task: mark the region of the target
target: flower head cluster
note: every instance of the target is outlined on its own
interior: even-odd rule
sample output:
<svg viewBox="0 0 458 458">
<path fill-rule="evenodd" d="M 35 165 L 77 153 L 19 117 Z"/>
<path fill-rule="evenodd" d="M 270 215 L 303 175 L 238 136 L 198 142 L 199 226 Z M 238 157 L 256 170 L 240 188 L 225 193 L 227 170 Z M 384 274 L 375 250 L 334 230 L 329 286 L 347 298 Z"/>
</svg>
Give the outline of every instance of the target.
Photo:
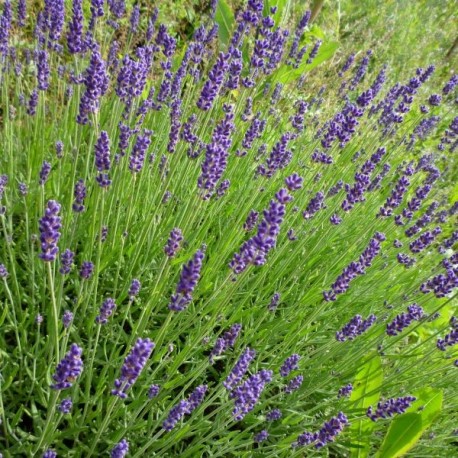
<svg viewBox="0 0 458 458">
<path fill-rule="evenodd" d="M 70 326 L 73 320 L 74 316 L 72 312 L 68 310 L 66 310 L 63 315 L 62 320 L 64 328 L 68 329 Z"/>
<path fill-rule="evenodd" d="M 421 319 L 424 313 L 422 308 L 416 304 L 411 304 L 413 305 L 408 306 L 408 311 L 397 315 L 393 321 L 387 325 L 386 333 L 389 335 L 394 336 L 398 334 L 412 323 L 412 321 L 417 321 Z"/>
<path fill-rule="evenodd" d="M 99 324 L 103 325 L 107 323 L 108 322 L 108 318 L 112 315 L 116 307 L 116 304 L 113 298 L 107 298 L 102 304 L 102 305 L 100 309 L 100 313 L 96 318 L 96 322 Z"/>
<path fill-rule="evenodd" d="M 206 111 L 211 108 L 215 99 L 216 98 L 223 83 L 225 75 L 229 67 L 229 62 L 232 55 L 228 53 L 220 53 L 213 67 L 208 74 L 208 79 L 203 87 L 199 98 L 196 105 L 202 110 Z"/>
<path fill-rule="evenodd" d="M 166 420 L 163 423 L 163 429 L 167 431 L 171 431 L 176 425 L 181 418 L 186 414 L 191 414 L 202 402 L 208 387 L 205 385 L 200 385 L 190 394 L 187 400 L 182 400 L 175 406 L 171 409 Z"/>
<path fill-rule="evenodd" d="M 77 212 L 78 213 L 83 212 L 85 208 L 84 203 L 84 201 L 86 197 L 86 187 L 83 180 L 79 179 L 75 184 L 74 195 L 75 200 L 72 206 L 73 211 Z"/>
<path fill-rule="evenodd" d="M 293 370 L 297 370 L 298 368 L 298 363 L 300 359 L 300 355 L 296 354 L 293 354 L 285 360 L 283 364 L 280 369 L 280 375 L 283 377 L 287 377 Z"/>
<path fill-rule="evenodd" d="M 342 294 L 348 290 L 351 281 L 358 276 L 365 274 L 365 268 L 371 266 L 373 259 L 380 253 L 381 247 L 381 241 L 385 240 L 385 237 L 383 233 L 376 233 L 370 241 L 368 246 L 361 255 L 357 262 L 352 262 L 346 267 L 344 269 L 342 273 L 337 279 L 331 287 L 331 290 L 323 292 L 324 299 L 327 301 L 335 301 L 338 294 Z"/>
<path fill-rule="evenodd" d="M 267 439 L 269 435 L 267 430 L 262 430 L 254 436 L 254 442 L 259 443 L 263 442 Z"/>
<path fill-rule="evenodd" d="M 236 385 L 239 384 L 243 377 L 247 371 L 250 363 L 255 359 L 256 353 L 253 349 L 247 348 L 241 356 L 230 373 L 229 374 L 223 384 L 226 389 L 230 391 L 233 390 Z"/>
<path fill-rule="evenodd" d="M 350 383 L 346 385 L 339 389 L 338 394 L 338 396 L 339 398 L 344 397 L 349 397 L 351 394 L 353 390 L 353 385 Z"/>
<path fill-rule="evenodd" d="M 180 248 L 180 243 L 182 242 L 183 238 L 182 231 L 178 228 L 174 228 L 171 232 L 166 244 L 164 248 L 164 251 L 169 258 L 174 257 Z"/>
<path fill-rule="evenodd" d="M 222 337 L 218 338 L 212 351 L 209 357 L 210 363 L 214 363 L 214 357 L 221 355 L 227 348 L 233 348 L 242 328 L 242 325 L 236 323 L 227 331 L 223 333 Z"/>
<path fill-rule="evenodd" d="M 129 300 L 133 301 L 140 291 L 141 285 L 140 281 L 138 279 L 134 278 L 132 281 L 128 292 Z"/>
<path fill-rule="evenodd" d="M 303 375 L 299 375 L 294 377 L 290 380 L 285 388 L 285 393 L 290 394 L 297 390 L 301 387 L 303 380 Z"/>
<path fill-rule="evenodd" d="M 143 167 L 146 153 L 148 148 L 150 145 L 153 132 L 150 130 L 145 129 L 143 135 L 138 135 L 136 142 L 133 148 L 130 156 L 129 169 L 134 173 L 140 172 Z"/>
<path fill-rule="evenodd" d="M 183 266 L 180 279 L 177 285 L 175 294 L 172 295 L 169 305 L 169 309 L 176 312 L 184 310 L 187 305 L 192 301 L 192 294 L 199 280 L 205 254 L 202 250 L 198 250 L 190 261 Z"/>
<path fill-rule="evenodd" d="M 111 183 L 106 172 L 110 170 L 111 163 L 110 158 L 110 142 L 107 131 L 102 131 L 95 145 L 95 164 L 98 171 L 100 172 L 96 179 L 98 183 L 101 187 L 108 187 Z"/>
<path fill-rule="evenodd" d="M 280 193 L 276 193 L 277 200 L 271 200 L 268 210 L 264 210 L 264 218 L 258 226 L 257 234 L 243 244 L 239 252 L 234 254 L 233 259 L 229 265 L 236 275 L 242 272 L 251 264 L 257 266 L 265 264 L 267 255 L 270 250 L 274 248 L 277 236 L 280 230 L 280 226 L 285 215 L 286 208 L 284 202 L 280 202 L 278 199 Z M 281 195 L 288 195 L 287 190 Z"/>
<path fill-rule="evenodd" d="M 236 387 L 231 391 L 230 396 L 234 401 L 234 406 L 233 415 L 236 420 L 240 421 L 253 409 L 258 401 L 261 394 L 264 389 L 266 384 L 272 380 L 272 371 L 268 370 L 262 370 L 248 378 L 245 382 Z"/>
<path fill-rule="evenodd" d="M 57 366 L 55 374 L 53 376 L 55 383 L 51 385 L 51 389 L 60 390 L 70 388 L 77 377 L 79 377 L 83 369 L 83 363 L 81 358 L 83 350 L 76 344 L 72 344 L 69 351 Z"/>
<path fill-rule="evenodd" d="M 416 400 L 416 398 L 412 396 L 404 396 L 406 397 L 393 398 L 388 400 L 384 402 L 378 402 L 375 412 L 372 406 L 369 407 L 366 414 L 372 421 L 376 421 L 381 418 L 391 417 L 396 414 L 400 414 L 405 412 L 410 406 L 412 402 Z"/>
<path fill-rule="evenodd" d="M 280 419 L 282 416 L 282 414 L 280 410 L 278 409 L 273 409 L 266 414 L 266 420 L 271 422 Z"/>
<path fill-rule="evenodd" d="M 123 458 L 127 455 L 129 448 L 129 444 L 127 440 L 126 439 L 122 439 L 119 443 L 115 445 L 115 447 L 111 450 L 110 455 L 111 458 Z"/>
<path fill-rule="evenodd" d="M 362 315 L 355 315 L 341 330 L 336 333 L 336 340 L 341 341 L 352 340 L 366 331 L 370 327 L 375 323 L 376 317 L 373 313 L 368 318 L 363 320 Z"/>
<path fill-rule="evenodd" d="M 337 435 L 341 433 L 343 429 L 348 423 L 348 418 L 341 412 L 335 417 L 332 417 L 329 421 L 324 423 L 321 429 L 315 433 L 305 432 L 297 437 L 297 441 L 293 445 L 294 448 L 307 445 L 314 443 L 316 448 L 324 447 L 326 444 L 334 441 Z"/>
<path fill-rule="evenodd" d="M 291 134 L 285 133 L 280 139 L 274 146 L 268 158 L 264 164 L 259 165 L 257 172 L 261 175 L 269 178 L 273 176 L 278 170 L 283 169 L 291 162 L 292 158 L 292 152 L 289 150 L 287 150 L 288 143 L 291 139 Z"/>
<path fill-rule="evenodd" d="M 152 399 L 158 396 L 160 389 L 159 385 L 155 384 L 153 384 L 149 387 L 148 392 L 148 398 L 151 399 Z"/>
<path fill-rule="evenodd" d="M 53 200 L 48 201 L 44 216 L 40 220 L 39 228 L 40 232 L 40 236 L 42 253 L 38 256 L 44 261 L 50 262 L 55 260 L 58 252 L 58 248 L 57 244 L 60 237 L 61 222 L 61 218 L 58 216 L 61 208 L 59 203 Z"/>
<path fill-rule="evenodd" d="M 450 321 L 450 326 L 452 327 L 452 331 L 449 333 L 443 338 L 439 338 L 436 345 L 439 350 L 444 351 L 446 350 L 446 347 L 456 345 L 458 342 L 458 320 L 456 317 L 452 317 Z"/>
<path fill-rule="evenodd" d="M 89 66 L 86 72 L 84 82 L 86 89 L 81 98 L 79 108 L 77 119 L 78 124 L 87 124 L 89 121 L 89 115 L 98 111 L 100 97 L 105 94 L 108 88 L 108 84 L 109 80 L 106 71 L 106 65 L 98 50 L 93 50 L 92 53 Z"/>
<path fill-rule="evenodd" d="M 205 158 L 201 166 L 202 172 L 198 179 L 198 187 L 205 191 L 203 198 L 206 199 L 211 196 L 218 182 L 222 176 L 227 166 L 228 152 L 232 142 L 231 135 L 236 125 L 233 123 L 234 115 L 231 108 L 225 115 L 223 119 L 216 127 L 213 133 L 211 142 L 207 145 L 206 150 Z"/>
<path fill-rule="evenodd" d="M 125 359 L 121 370 L 121 374 L 120 378 L 116 379 L 114 384 L 116 388 L 111 391 L 111 395 L 116 395 L 123 399 L 127 397 L 126 391 L 134 384 L 145 366 L 154 348 L 155 344 L 148 338 L 143 339 L 138 338 L 134 346 Z"/>
<path fill-rule="evenodd" d="M 71 412 L 73 405 L 71 398 L 66 398 L 62 400 L 58 407 L 58 410 L 63 414 L 68 414 Z"/>
</svg>

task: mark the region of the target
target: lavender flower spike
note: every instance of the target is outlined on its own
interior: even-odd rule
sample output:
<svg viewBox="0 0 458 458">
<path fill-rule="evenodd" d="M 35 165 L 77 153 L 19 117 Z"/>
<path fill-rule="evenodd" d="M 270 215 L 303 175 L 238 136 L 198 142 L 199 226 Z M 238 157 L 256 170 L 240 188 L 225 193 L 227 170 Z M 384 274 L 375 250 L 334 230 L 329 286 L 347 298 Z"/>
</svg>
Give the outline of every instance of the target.
<svg viewBox="0 0 458 458">
<path fill-rule="evenodd" d="M 194 290 L 200 277 L 204 255 L 203 251 L 198 250 L 188 264 L 185 264 L 182 269 L 180 279 L 176 288 L 176 292 L 172 296 L 168 308 L 173 311 L 181 311 L 192 301 L 192 293 Z"/>
<path fill-rule="evenodd" d="M 110 455 L 111 458 L 123 458 L 127 455 L 129 448 L 129 444 L 127 440 L 123 439 L 111 450 Z"/>
<path fill-rule="evenodd" d="M 124 363 L 121 369 L 121 374 L 120 378 L 116 379 L 114 384 L 116 388 L 111 391 L 111 395 L 116 395 L 124 399 L 127 397 L 126 390 L 132 386 L 138 378 L 153 350 L 155 345 L 149 338 L 144 339 L 138 338 L 134 346 L 124 361 Z"/>
<path fill-rule="evenodd" d="M 240 382 L 247 371 L 250 363 L 254 360 L 256 353 L 253 349 L 247 348 L 241 356 L 232 370 L 227 377 L 223 384 L 226 389 L 230 391 Z"/>
<path fill-rule="evenodd" d="M 63 414 L 68 414 L 70 413 L 73 406 L 73 404 L 71 398 L 66 398 L 62 400 L 58 407 L 58 410 Z"/>
<path fill-rule="evenodd" d="M 56 390 L 61 390 L 70 388 L 77 377 L 79 377 L 83 369 L 83 363 L 81 357 L 83 350 L 76 344 L 72 344 L 69 351 L 57 366 L 55 374 L 53 376 L 55 383 L 50 387 Z"/>
<path fill-rule="evenodd" d="M 298 369 L 298 363 L 300 359 L 300 355 L 296 354 L 293 354 L 285 360 L 284 364 L 281 366 L 280 370 L 280 374 L 282 377 L 286 377 L 294 370 Z"/>
<path fill-rule="evenodd" d="M 103 325 L 107 323 L 108 319 L 113 313 L 116 307 L 116 304 L 113 298 L 107 298 L 103 303 L 100 309 L 100 313 L 101 314 L 96 317 L 96 322 L 99 324 Z"/>
<path fill-rule="evenodd" d="M 182 231 L 178 228 L 174 228 L 171 232 L 169 238 L 165 247 L 164 246 L 164 251 L 169 258 L 174 257 L 180 248 L 180 243 L 183 239 Z"/>
<path fill-rule="evenodd" d="M 395 414 L 400 414 L 405 412 L 409 408 L 411 403 L 417 399 L 412 396 L 405 396 L 407 397 L 402 397 L 390 399 L 385 402 L 379 402 L 376 410 L 374 413 L 372 406 L 369 407 L 366 414 L 373 421 L 377 421 L 377 419 L 391 417 Z"/>
<path fill-rule="evenodd" d="M 43 261 L 50 262 L 55 260 L 58 252 L 57 244 L 60 237 L 61 219 L 58 215 L 60 210 L 60 204 L 53 200 L 49 200 L 47 204 L 44 217 L 40 219 L 39 227 L 42 253 L 39 256 Z"/>
</svg>

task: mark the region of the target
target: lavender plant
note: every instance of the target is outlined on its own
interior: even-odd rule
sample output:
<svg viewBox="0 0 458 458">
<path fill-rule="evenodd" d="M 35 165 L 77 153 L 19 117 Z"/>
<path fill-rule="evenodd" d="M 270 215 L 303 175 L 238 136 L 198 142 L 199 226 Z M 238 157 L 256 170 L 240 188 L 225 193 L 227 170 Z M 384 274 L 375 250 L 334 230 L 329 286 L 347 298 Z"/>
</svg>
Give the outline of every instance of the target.
<svg viewBox="0 0 458 458">
<path fill-rule="evenodd" d="M 132 6 L 123 1 L 47 1 L 35 19 L 21 0 L 15 10 L 7 0 L 0 13 L 0 232 L 0 310 L 2 362 L 0 377 L 0 452 L 5 456 L 217 456 L 370 456 L 390 449 L 392 457 L 411 450 L 429 427 L 442 431 L 439 444 L 445 456 L 453 456 L 453 417 L 457 409 L 456 290 L 458 286 L 458 234 L 454 229 L 458 207 L 446 180 L 456 163 L 456 77 L 442 81 L 431 66 L 413 70 L 400 81 L 391 81 L 389 69 L 375 61 L 376 50 L 358 50 L 334 63 L 335 45 L 310 25 L 309 10 L 293 25 L 281 3 L 248 0 L 235 17 L 223 0 L 213 3 L 188 42 L 178 40 L 145 1 Z M 405 433 L 405 420 L 415 423 L 407 442 L 392 441 Z"/>
</svg>

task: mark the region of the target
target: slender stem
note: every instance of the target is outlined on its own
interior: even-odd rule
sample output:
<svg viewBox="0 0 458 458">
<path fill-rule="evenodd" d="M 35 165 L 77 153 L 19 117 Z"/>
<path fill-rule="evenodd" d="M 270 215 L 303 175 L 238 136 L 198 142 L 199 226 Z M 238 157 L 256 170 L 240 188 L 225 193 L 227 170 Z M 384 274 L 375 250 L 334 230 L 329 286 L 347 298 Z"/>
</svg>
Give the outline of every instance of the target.
<svg viewBox="0 0 458 458">
<path fill-rule="evenodd" d="M 59 335 L 58 330 L 59 326 L 58 321 L 59 312 L 54 290 L 54 282 L 51 262 L 46 262 L 47 269 L 52 305 L 52 335 L 51 342 L 54 341 L 51 345 L 50 357 L 50 361 L 52 361 L 53 354 L 53 350 L 55 349 L 56 355 L 56 360 L 59 361 Z"/>
</svg>

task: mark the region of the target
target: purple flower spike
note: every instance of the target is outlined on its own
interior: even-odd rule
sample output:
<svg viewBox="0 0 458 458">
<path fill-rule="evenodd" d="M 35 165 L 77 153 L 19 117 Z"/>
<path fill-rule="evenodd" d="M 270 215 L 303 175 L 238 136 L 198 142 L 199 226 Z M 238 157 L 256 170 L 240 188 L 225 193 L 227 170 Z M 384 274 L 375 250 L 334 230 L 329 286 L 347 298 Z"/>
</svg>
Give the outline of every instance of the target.
<svg viewBox="0 0 458 458">
<path fill-rule="evenodd" d="M 48 89 L 49 85 L 50 67 L 49 69 L 48 55 L 47 51 L 43 50 L 39 50 L 37 54 L 38 54 L 37 65 L 37 76 L 38 84 L 37 86 L 39 90 L 45 91 Z"/>
<path fill-rule="evenodd" d="M 258 220 L 259 214 L 260 213 L 254 210 L 251 210 L 248 215 L 246 220 L 243 226 L 243 229 L 248 232 L 252 231 L 254 228 Z"/>
<path fill-rule="evenodd" d="M 79 272 L 81 277 L 82 278 L 87 280 L 88 279 L 92 276 L 94 268 L 94 264 L 92 262 L 88 261 L 84 261 L 82 264 Z"/>
<path fill-rule="evenodd" d="M 285 393 L 290 394 L 297 390 L 301 387 L 303 381 L 303 377 L 302 375 L 298 375 L 290 380 L 285 388 Z"/>
<path fill-rule="evenodd" d="M 71 54 L 77 54 L 82 52 L 85 48 L 83 37 L 83 21 L 84 21 L 82 5 L 82 0 L 74 0 L 72 4 L 72 12 L 73 14 L 68 26 L 67 41 L 67 45 L 69 50 Z"/>
<path fill-rule="evenodd" d="M 285 183 L 289 191 L 293 192 L 301 188 L 303 183 L 303 178 L 298 175 L 297 173 L 293 173 L 293 174 L 289 176 L 285 179 Z"/>
<path fill-rule="evenodd" d="M 412 402 L 416 400 L 416 398 L 412 396 L 408 396 L 404 397 L 394 398 L 388 400 L 385 402 L 380 402 L 377 404 L 377 408 L 374 413 L 372 406 L 368 408 L 366 415 L 374 422 L 381 418 L 391 417 L 396 414 L 401 414 L 405 412 L 410 406 Z"/>
<path fill-rule="evenodd" d="M 452 327 L 452 331 L 446 335 L 443 339 L 441 338 L 438 339 L 436 345 L 438 349 L 442 351 L 446 351 L 446 347 L 456 345 L 458 342 L 458 319 L 454 317 L 452 317 L 450 321 L 450 326 Z"/>
<path fill-rule="evenodd" d="M 57 458 L 57 454 L 54 450 L 50 449 L 48 449 L 43 453 L 42 458 Z"/>
<path fill-rule="evenodd" d="M 70 388 L 77 377 L 79 377 L 83 369 L 83 363 L 81 358 L 83 350 L 76 344 L 72 344 L 69 351 L 57 366 L 56 371 L 53 378 L 56 383 L 50 386 L 56 390 L 61 390 Z"/>
<path fill-rule="evenodd" d="M 160 389 L 159 385 L 154 384 L 150 386 L 148 390 L 148 395 L 149 399 L 153 399 L 153 398 L 158 396 Z"/>
<path fill-rule="evenodd" d="M 231 391 L 230 396 L 234 401 L 233 417 L 238 421 L 242 420 L 249 412 L 253 410 L 261 394 L 264 389 L 266 384 L 272 380 L 273 371 L 266 370 L 262 370 L 248 378 L 245 382 L 236 387 Z"/>
<path fill-rule="evenodd" d="M 229 374 L 223 384 L 226 389 L 230 391 L 240 382 L 247 371 L 250 363 L 254 360 L 256 353 L 253 349 L 247 348 L 241 356 L 230 373 Z"/>
<path fill-rule="evenodd" d="M 123 458 L 127 455 L 129 448 L 129 444 L 127 440 L 123 439 L 111 450 L 110 455 L 111 458 Z"/>
<path fill-rule="evenodd" d="M 212 351 L 209 357 L 210 363 L 213 364 L 215 356 L 221 355 L 227 348 L 231 347 L 233 348 L 242 328 L 242 324 L 234 324 L 230 329 L 230 330 L 225 332 L 221 338 L 218 338 Z"/>
<path fill-rule="evenodd" d="M 280 375 L 283 377 L 287 377 L 293 370 L 297 370 L 298 368 L 298 363 L 300 359 L 300 355 L 296 354 L 293 354 L 285 360 L 284 364 L 281 366 L 280 371 Z"/>
<path fill-rule="evenodd" d="M 338 397 L 340 398 L 345 397 L 350 397 L 351 394 L 353 390 L 353 385 L 350 383 L 346 385 L 339 389 L 338 393 Z"/>
<path fill-rule="evenodd" d="M 165 252 L 167 256 L 171 258 L 175 256 L 180 248 L 181 242 L 183 241 L 183 237 L 182 232 L 179 228 L 174 228 L 171 232 L 166 245 L 164 248 L 164 252 Z"/>
<path fill-rule="evenodd" d="M 86 188 L 82 179 L 79 179 L 75 185 L 74 194 L 75 200 L 72 206 L 73 211 L 77 212 L 78 213 L 83 212 L 85 208 L 84 204 L 84 200 L 86 197 Z"/>
<path fill-rule="evenodd" d="M 133 385 L 139 376 L 147 362 L 154 348 L 155 344 L 148 338 L 144 339 L 138 338 L 134 346 L 124 361 L 124 363 L 121 369 L 121 377 L 115 380 L 115 389 L 111 391 L 111 395 L 116 395 L 123 399 L 127 397 L 126 391 Z"/>
<path fill-rule="evenodd" d="M 341 330 L 336 333 L 336 340 L 341 341 L 352 340 L 366 331 L 370 327 L 375 323 L 376 319 L 375 315 L 371 314 L 367 319 L 363 320 L 361 315 L 357 315 L 350 320 Z"/>
<path fill-rule="evenodd" d="M 128 293 L 129 299 L 130 300 L 132 301 L 138 294 L 140 290 L 141 286 L 141 284 L 139 280 L 137 279 L 133 279 L 130 286 Z"/>
<path fill-rule="evenodd" d="M 95 164 L 98 171 L 100 172 L 96 179 L 98 183 L 101 187 L 108 187 L 111 183 L 107 176 L 106 172 L 110 170 L 111 165 L 110 156 L 110 141 L 108 135 L 106 131 L 102 131 L 95 145 Z"/>
<path fill-rule="evenodd" d="M 219 92 L 220 88 L 223 83 L 225 75 L 229 67 L 229 61 L 231 57 L 231 54 L 220 53 L 215 64 L 209 73 L 208 78 L 204 86 L 196 105 L 202 110 L 207 111 L 212 107 L 213 103 Z"/>
<path fill-rule="evenodd" d="M 74 255 L 74 254 L 71 250 L 67 249 L 61 254 L 61 266 L 59 270 L 59 272 L 63 275 L 69 274 L 73 265 Z"/>
<path fill-rule="evenodd" d="M 279 420 L 282 416 L 282 414 L 280 410 L 278 409 L 274 409 L 272 410 L 266 414 L 266 420 L 271 422 L 274 421 Z"/>
<path fill-rule="evenodd" d="M 57 244 L 60 237 L 61 219 L 58 215 L 60 210 L 60 204 L 53 200 L 49 200 L 47 204 L 44 217 L 40 219 L 39 227 L 42 253 L 39 256 L 43 261 L 50 262 L 55 260 L 58 252 Z"/>
<path fill-rule="evenodd" d="M 3 279 L 7 278 L 7 277 L 9 274 L 6 268 L 3 264 L 0 264 L 0 278 Z"/>
<path fill-rule="evenodd" d="M 47 181 L 49 177 L 49 175 L 51 171 L 51 165 L 49 162 L 45 161 L 44 161 L 41 168 L 39 176 L 39 185 L 43 186 Z"/>
<path fill-rule="evenodd" d="M 204 257 L 204 251 L 198 250 L 194 256 L 189 262 L 189 263 L 183 266 L 179 282 L 176 288 L 176 292 L 172 296 L 168 308 L 173 311 L 182 311 L 192 300 L 192 294 L 199 280 Z"/>
<path fill-rule="evenodd" d="M 70 326 L 73 320 L 74 316 L 72 312 L 68 310 L 66 311 L 65 311 L 63 315 L 62 320 L 64 327 L 64 328 L 68 329 Z"/>
<path fill-rule="evenodd" d="M 171 409 L 167 418 L 163 423 L 163 429 L 167 431 L 171 431 L 175 427 L 179 420 L 187 414 L 191 414 L 193 410 L 194 410 L 200 405 L 207 390 L 207 385 L 201 385 L 194 390 L 191 394 L 187 400 L 182 400 L 175 406 Z"/>
<path fill-rule="evenodd" d="M 143 135 L 139 135 L 134 146 L 130 157 L 129 168 L 133 173 L 137 173 L 141 171 L 143 167 L 146 153 L 151 142 L 151 138 L 153 131 L 145 129 Z"/>
<path fill-rule="evenodd" d="M 267 430 L 262 430 L 254 436 L 254 442 L 259 443 L 263 442 L 267 439 L 269 435 Z"/>
<path fill-rule="evenodd" d="M 325 197 L 324 193 L 320 191 L 321 192 L 317 192 L 315 196 L 311 199 L 303 214 L 304 219 L 310 219 L 321 209 L 325 208 L 325 206 L 324 201 Z"/>
<path fill-rule="evenodd" d="M 315 447 L 318 448 L 324 447 L 326 444 L 334 441 L 336 436 L 341 433 L 344 427 L 348 424 L 348 420 L 346 416 L 341 412 L 335 417 L 332 417 L 329 421 L 324 423 L 324 424 L 317 434 L 316 437 L 317 443 L 316 441 Z"/>
<path fill-rule="evenodd" d="M 62 400 L 58 407 L 58 410 L 63 414 L 68 414 L 71 412 L 73 405 L 71 398 L 66 398 Z"/>
<path fill-rule="evenodd" d="M 99 324 L 103 325 L 107 323 L 108 322 L 108 318 L 112 315 L 116 307 L 116 304 L 113 298 L 107 298 L 103 303 L 100 309 L 100 313 L 101 314 L 96 317 L 96 322 Z"/>
<path fill-rule="evenodd" d="M 423 317 L 424 313 L 422 308 L 416 304 L 413 304 L 408 307 L 408 312 L 397 315 L 393 321 L 387 325 L 386 333 L 391 336 L 395 336 L 401 332 L 407 327 L 415 320 L 418 321 Z"/>
</svg>

